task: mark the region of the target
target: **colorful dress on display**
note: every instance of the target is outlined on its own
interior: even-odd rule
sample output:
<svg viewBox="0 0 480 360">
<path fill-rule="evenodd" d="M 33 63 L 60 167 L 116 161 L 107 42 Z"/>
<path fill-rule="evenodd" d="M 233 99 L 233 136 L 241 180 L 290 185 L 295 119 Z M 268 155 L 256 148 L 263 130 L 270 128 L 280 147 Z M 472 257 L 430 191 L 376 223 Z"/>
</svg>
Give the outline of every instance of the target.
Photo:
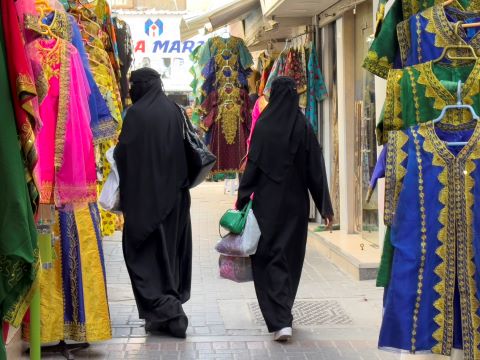
<svg viewBox="0 0 480 360">
<path fill-rule="evenodd" d="M 263 94 L 268 98 L 270 94 L 272 85 L 274 80 L 281 76 L 285 76 L 285 69 L 287 60 L 287 56 L 285 53 L 281 53 L 278 58 L 273 65 L 266 83 L 264 89 Z"/>
<path fill-rule="evenodd" d="M 105 0 L 95 0 L 81 5 L 86 9 L 82 9 L 83 15 L 87 17 L 101 26 L 102 31 L 108 35 L 105 39 L 104 45 L 110 59 L 111 64 L 113 67 L 115 72 L 116 80 L 119 81 L 121 77 L 120 62 L 117 41 L 115 28 L 109 3 Z M 96 15 L 94 17 L 92 13 Z"/>
<path fill-rule="evenodd" d="M 3 21 L 16 21 L 16 17 L 10 17 L 5 5 L 14 6 L 12 1 L 2 1 L 0 15 L 0 106 L 2 113 L 0 120 L 0 186 L 2 193 L 0 204 L 0 222 L 4 225 L 0 226 L 0 322 L 6 321 L 14 326 L 19 327 L 33 295 L 33 286 L 39 266 L 39 255 L 36 230 L 32 208 L 32 199 L 30 198 L 25 176 L 24 160 L 19 145 L 19 135 L 16 128 L 16 111 L 14 107 L 15 99 L 19 94 L 11 93 L 7 74 L 12 71 L 7 68 L 7 53 L 6 55 Z M 2 340 L 0 338 L 0 358 L 6 359 L 6 355 Z M 6 36 L 16 35 L 5 33 Z M 21 55 L 22 50 L 16 54 Z M 27 97 L 30 101 L 33 97 Z"/>
<path fill-rule="evenodd" d="M 43 127 L 36 138 L 39 157 L 38 169 L 40 184 L 46 187 L 41 189 L 41 203 L 54 203 L 58 206 L 55 233 L 59 238 L 55 243 L 55 258 L 51 269 L 42 271 L 40 279 L 41 297 L 41 339 L 44 343 L 66 340 L 94 342 L 111 338 L 111 328 L 106 289 L 104 262 L 102 250 L 99 214 L 96 202 L 96 174 L 93 139 L 88 102 L 90 89 L 79 53 L 70 43 L 60 39 L 45 40 L 40 38 L 27 46 L 29 55 L 35 72 L 38 93 L 41 97 L 40 113 L 43 121 Z M 24 335 L 29 338 L 29 327 L 24 325 Z M 72 186 L 67 186 L 66 180 L 74 179 Z M 53 182 L 53 186 L 48 182 L 51 178 Z"/>
<path fill-rule="evenodd" d="M 462 103 L 471 105 L 480 113 L 480 85 L 478 81 L 480 74 L 480 60 L 473 65 L 469 64 L 453 67 L 447 64 L 429 62 L 417 65 L 400 70 L 392 70 L 389 75 L 387 83 L 387 96 L 383 121 L 377 125 L 377 138 L 381 144 L 386 143 L 389 131 L 404 129 L 409 126 L 429 121 L 438 117 L 446 105 L 455 105 L 457 101 L 456 91 L 459 79 L 464 84 L 462 90 Z M 467 110 L 454 110 L 447 113 L 445 122 L 458 128 L 472 120 L 471 113 Z"/>
<path fill-rule="evenodd" d="M 258 94 L 259 96 L 263 96 L 265 88 L 271 71 L 276 60 L 269 56 L 264 53 L 262 53 L 259 57 L 259 62 L 258 69 L 261 74 L 260 85 L 259 84 Z"/>
<path fill-rule="evenodd" d="M 107 178 L 110 173 L 110 165 L 106 158 L 106 153 L 111 147 L 115 145 L 116 138 L 122 126 L 122 114 L 123 110 L 121 93 L 109 55 L 105 50 L 105 44 L 108 43 L 108 34 L 101 30 L 100 26 L 96 23 L 91 21 L 83 21 L 82 25 L 84 29 L 83 37 L 88 55 L 88 60 L 93 76 L 106 103 L 110 112 L 115 120 L 117 127 L 117 131 L 114 139 L 107 139 L 98 144 L 97 149 L 97 166 L 99 174 L 98 179 L 98 192 L 100 193 Z M 100 209 L 102 236 L 111 236 L 115 231 L 119 222 L 119 218 L 116 214 Z"/>
<path fill-rule="evenodd" d="M 242 39 L 234 37 L 227 39 L 216 37 L 208 40 L 199 51 L 198 57 L 200 66 L 205 66 L 202 73 L 205 80 L 202 86 L 206 98 L 202 105 L 202 109 L 204 114 L 203 125 L 209 131 L 211 140 L 210 147 L 217 158 L 217 162 L 213 170 L 214 173 L 238 173 L 241 161 L 246 153 L 246 141 L 250 124 L 248 80 L 253 60 Z"/>
<path fill-rule="evenodd" d="M 307 90 L 307 94 L 308 98 L 306 112 L 305 116 L 312 126 L 316 134 L 318 131 L 318 111 L 317 104 L 326 98 L 328 95 L 324 80 L 320 68 L 318 61 L 316 49 L 313 43 L 311 45 L 308 63 Z"/>
<path fill-rule="evenodd" d="M 477 270 L 480 265 L 479 244 L 480 223 L 478 214 L 480 210 L 475 200 L 480 194 L 480 122 L 474 122 L 471 127 L 453 131 L 449 125 L 440 123 L 436 126 L 431 122 L 400 131 L 389 132 L 387 156 L 385 207 L 385 221 L 391 228 L 391 240 L 394 250 L 394 257 L 390 283 L 386 291 L 383 319 L 378 347 L 385 349 L 446 355 L 451 355 L 452 349 L 463 349 L 465 360 L 480 359 L 480 310 L 479 291 L 480 275 Z M 448 146 L 445 141 L 466 141 L 466 146 Z"/>
<path fill-rule="evenodd" d="M 90 128 L 90 114 L 88 104 L 90 90 L 81 59 L 77 50 L 69 42 L 59 39 L 46 40 L 39 39 L 27 45 L 28 52 L 34 72 L 40 101 L 40 115 L 44 125 L 37 138 L 37 147 L 39 159 L 36 171 L 40 187 L 40 202 L 46 204 L 54 204 L 60 207 L 65 204 L 70 204 L 91 202 L 97 200 L 95 158 L 92 132 Z"/>
<path fill-rule="evenodd" d="M 388 133 L 393 130 L 401 130 L 413 125 L 429 121 L 438 117 L 445 105 L 454 105 L 457 101 L 456 95 L 458 80 L 463 82 L 462 101 L 473 106 L 478 112 L 480 108 L 480 88 L 477 80 L 480 73 L 480 63 L 478 62 L 474 65 L 466 65 L 455 68 L 448 65 L 436 64 L 429 62 L 400 70 L 392 70 L 387 81 L 387 98 L 385 104 L 385 110 L 382 120 L 377 127 L 377 137 L 380 144 L 385 144 L 388 140 Z M 390 239 L 390 229 L 387 228 L 377 280 L 377 286 L 387 287 L 389 283 L 394 251 Z M 471 122 L 472 118 L 470 112 L 466 110 L 451 110 L 446 116 L 444 122 L 454 129 L 460 130 Z M 377 168 L 386 167 L 382 162 L 377 162 Z M 376 172 L 382 173 L 386 170 L 382 169 Z M 378 175 L 374 177 L 382 177 Z"/>
<path fill-rule="evenodd" d="M 79 27 L 73 16 L 61 11 L 56 11 L 43 20 L 50 28 L 52 33 L 69 42 L 75 47 L 80 54 L 88 81 L 91 93 L 89 100 L 89 105 L 91 117 L 91 126 L 95 144 L 98 144 L 106 140 L 116 138 L 118 124 L 112 116 L 104 98 L 103 98 L 98 86 L 93 77 L 90 66 L 89 61 L 82 38 Z"/>
<path fill-rule="evenodd" d="M 480 11 L 472 12 L 467 12 L 451 7 L 445 7 L 441 5 L 437 5 L 426 10 L 412 17 L 407 21 L 400 23 L 397 29 L 402 66 L 410 66 L 426 62 L 437 59 L 442 55 L 443 51 L 446 46 L 458 44 L 463 45 L 470 45 L 476 50 L 480 50 L 480 32 L 475 28 L 464 29 L 462 26 L 455 26 L 460 22 L 467 24 L 480 21 Z M 467 56 L 471 55 L 470 51 L 463 53 L 458 49 L 455 54 Z M 446 56 L 443 62 L 450 62 Z"/>
<path fill-rule="evenodd" d="M 445 1 L 443 0 L 396 0 L 390 9 L 385 18 L 383 18 L 386 1 L 381 1 L 379 5 L 379 10 L 377 16 L 377 23 L 376 36 L 364 61 L 363 67 L 377 76 L 387 79 L 389 70 L 394 69 L 400 69 L 402 65 L 399 40 L 405 41 L 404 37 L 399 39 L 397 32 L 397 26 L 405 20 L 415 19 L 415 23 L 422 22 L 422 17 L 419 13 L 435 5 L 441 6 Z M 480 8 L 480 0 L 456 0 L 449 6 L 464 11 L 478 11 Z M 425 62 L 433 59 L 431 58 L 422 60 Z M 449 29 L 440 29 L 442 32 Z M 399 26 L 401 32 L 403 25 Z M 416 34 L 412 31 L 412 35 Z M 439 47 L 445 46 L 441 44 Z"/>
</svg>

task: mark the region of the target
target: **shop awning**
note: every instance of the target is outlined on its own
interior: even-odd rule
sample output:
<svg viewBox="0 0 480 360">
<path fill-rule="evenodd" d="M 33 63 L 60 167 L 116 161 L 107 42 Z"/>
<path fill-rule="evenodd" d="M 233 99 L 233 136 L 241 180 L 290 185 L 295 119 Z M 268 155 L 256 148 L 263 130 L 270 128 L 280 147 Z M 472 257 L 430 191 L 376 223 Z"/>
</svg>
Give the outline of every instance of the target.
<svg viewBox="0 0 480 360">
<path fill-rule="evenodd" d="M 199 34 L 199 33 L 203 28 L 207 32 L 211 32 L 216 30 L 231 23 L 242 19 L 251 11 L 259 6 L 259 0 L 235 0 L 221 7 L 203 15 L 189 18 L 183 18 L 180 25 L 180 33 L 181 41 L 185 41 Z"/>
</svg>

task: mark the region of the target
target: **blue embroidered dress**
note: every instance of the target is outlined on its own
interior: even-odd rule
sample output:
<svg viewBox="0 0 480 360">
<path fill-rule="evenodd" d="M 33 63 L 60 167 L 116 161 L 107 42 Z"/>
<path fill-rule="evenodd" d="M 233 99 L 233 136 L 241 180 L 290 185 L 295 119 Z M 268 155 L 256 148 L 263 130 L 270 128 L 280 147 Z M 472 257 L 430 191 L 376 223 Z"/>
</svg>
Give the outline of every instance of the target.
<svg viewBox="0 0 480 360">
<path fill-rule="evenodd" d="M 391 228 L 391 242 L 394 248 L 394 255 L 390 285 L 386 290 L 384 313 L 379 342 L 379 348 L 450 355 L 452 348 L 463 349 L 466 360 L 480 359 L 480 309 L 479 293 L 480 273 L 475 270 L 480 267 L 480 204 L 474 200 L 480 197 L 480 124 L 474 121 L 468 130 L 454 131 L 448 126 L 442 125 L 434 126 L 431 122 L 412 127 L 407 130 L 393 131 L 389 133 L 386 167 L 386 194 L 385 221 Z M 445 141 L 468 141 L 465 147 L 447 147 Z"/>
<path fill-rule="evenodd" d="M 422 12 L 399 24 L 397 31 L 399 41 L 401 58 L 403 66 L 410 66 L 423 63 L 437 59 L 441 56 L 445 47 L 449 45 L 470 45 L 476 50 L 480 49 L 480 33 L 477 28 L 471 28 L 465 29 L 460 26 L 456 26 L 457 22 L 467 23 L 471 23 L 480 21 L 480 11 L 468 12 L 457 9 L 453 7 L 445 7 L 442 5 L 437 5 Z M 446 57 L 444 61 L 449 61 Z M 465 55 L 469 55 L 468 51 Z"/>
</svg>

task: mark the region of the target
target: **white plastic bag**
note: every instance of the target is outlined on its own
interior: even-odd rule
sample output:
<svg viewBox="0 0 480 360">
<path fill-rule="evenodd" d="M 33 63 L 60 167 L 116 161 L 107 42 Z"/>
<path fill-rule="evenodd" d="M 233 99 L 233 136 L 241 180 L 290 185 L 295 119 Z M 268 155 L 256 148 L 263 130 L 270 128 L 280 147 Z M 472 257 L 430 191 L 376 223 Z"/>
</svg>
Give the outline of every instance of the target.
<svg viewBox="0 0 480 360">
<path fill-rule="evenodd" d="M 258 223 L 252 209 L 250 208 L 243 233 L 239 235 L 233 234 L 229 234 L 221 239 L 220 240 L 215 247 L 216 251 L 223 255 L 237 257 L 247 257 L 256 253 L 261 233 Z"/>
<path fill-rule="evenodd" d="M 249 214 L 248 212 L 246 224 L 243 232 L 241 235 L 242 241 L 241 241 L 243 248 L 243 252 L 247 255 L 253 255 L 256 253 L 260 237 L 261 237 L 261 232 L 256 218 L 253 212 L 253 209 L 250 209 Z"/>
<path fill-rule="evenodd" d="M 115 147 L 111 147 L 106 153 L 106 158 L 109 163 L 111 167 L 111 171 L 107 178 L 99 198 L 99 204 L 104 210 L 117 213 L 121 212 L 120 207 L 120 187 L 119 189 L 120 181 L 118 171 L 114 158 L 113 154 L 114 154 Z"/>
</svg>

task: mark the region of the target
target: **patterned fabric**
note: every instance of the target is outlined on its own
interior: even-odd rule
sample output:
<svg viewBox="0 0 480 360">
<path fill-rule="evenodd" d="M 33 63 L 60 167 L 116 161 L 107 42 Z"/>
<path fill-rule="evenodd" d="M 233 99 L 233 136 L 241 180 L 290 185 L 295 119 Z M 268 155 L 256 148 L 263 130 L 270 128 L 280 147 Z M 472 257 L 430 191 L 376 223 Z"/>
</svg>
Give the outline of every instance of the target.
<svg viewBox="0 0 480 360">
<path fill-rule="evenodd" d="M 37 92 L 41 95 L 40 114 L 43 122 L 43 126 L 37 137 L 36 141 L 39 157 L 36 172 L 40 188 L 40 202 L 46 204 L 54 203 L 58 206 L 75 203 L 82 204 L 97 200 L 95 158 L 92 133 L 90 127 L 90 116 L 88 102 L 90 91 L 88 83 L 78 51 L 69 43 L 61 39 L 39 39 L 27 45 L 28 54 L 32 64 L 37 85 Z"/>
<path fill-rule="evenodd" d="M 317 103 L 325 99 L 328 95 L 327 91 L 318 61 L 316 48 L 312 42 L 311 49 L 308 64 L 308 76 L 307 93 L 308 99 L 306 111 L 305 115 L 315 131 L 315 134 L 318 130 L 318 118 L 317 109 L 318 111 Z"/>
<path fill-rule="evenodd" d="M 275 62 L 271 70 L 267 81 L 265 87 L 264 91 L 264 95 L 268 98 L 270 94 L 272 85 L 274 80 L 280 76 L 286 75 L 285 74 L 285 70 L 287 58 L 286 59 L 286 54 L 282 53 Z"/>
<path fill-rule="evenodd" d="M 302 55 L 300 51 L 296 50 L 292 50 L 288 53 L 285 66 L 284 75 L 289 77 L 295 80 L 297 87 L 297 92 L 302 95 L 307 89 L 307 81 L 305 69 L 305 63 L 302 59 Z"/>
<path fill-rule="evenodd" d="M 394 249 L 394 258 L 390 282 L 386 291 L 383 320 L 379 343 L 380 348 L 417 352 L 428 352 L 449 356 L 453 349 L 463 349 L 465 359 L 472 360 L 480 358 L 480 313 L 479 288 L 480 274 L 476 270 L 480 263 L 478 244 L 480 225 L 475 199 L 480 195 L 480 124 L 476 121 L 471 129 L 457 130 L 436 128 L 431 122 L 404 130 L 389 133 L 386 178 L 385 222 L 391 226 L 391 242 Z M 447 147 L 444 141 L 467 141 L 465 147 Z"/>
<path fill-rule="evenodd" d="M 208 132 L 210 141 L 210 148 L 217 158 L 213 173 L 238 172 L 241 161 L 246 153 L 246 140 L 250 123 L 248 78 L 251 72 L 250 67 L 254 62 L 242 39 L 234 37 L 227 39 L 219 37 L 214 37 L 201 47 L 196 55 L 199 65 L 202 69 L 202 76 L 204 80 L 201 84 L 202 95 L 198 98 L 204 99 L 199 112 L 203 115 L 202 128 Z"/>
<path fill-rule="evenodd" d="M 102 249 L 99 212 L 96 204 L 92 203 L 85 208 L 73 210 L 62 210 L 57 213 L 57 220 L 55 228 L 55 235 L 59 237 L 54 246 L 55 256 L 52 268 L 42 271 L 40 278 L 41 304 L 41 342 L 46 343 L 67 340 L 82 342 L 93 342 L 107 340 L 112 337 L 107 295 L 103 254 Z M 24 336 L 28 341 L 29 335 L 29 326 L 24 326 Z"/>
<path fill-rule="evenodd" d="M 383 16 L 385 5 L 384 1 L 380 2 L 378 14 L 378 26 L 376 32 L 376 37 L 371 46 L 363 65 L 365 69 L 378 76 L 387 79 L 389 69 L 396 69 L 401 68 L 399 41 L 397 34 L 397 26 L 403 21 L 415 17 L 418 13 L 427 9 L 435 5 L 441 5 L 446 1 L 442 0 L 396 0 L 384 19 Z M 455 0 L 450 6 L 461 10 L 470 11 L 478 11 L 480 8 L 480 0 Z"/>
<path fill-rule="evenodd" d="M 6 321 L 15 326 L 19 326 L 28 307 L 33 294 L 33 285 L 36 278 L 39 265 L 39 256 L 37 238 L 33 213 L 25 176 L 25 171 L 15 123 L 15 111 L 8 81 L 7 60 L 2 22 L 5 8 L 2 1 L 0 21 L 0 108 L 2 109 L 0 139 L 0 187 L 2 191 L 2 199 L 0 203 L 0 222 L 4 225 L 0 226 L 0 322 Z M 6 359 L 3 343 L 0 339 L 0 358 Z"/>
<path fill-rule="evenodd" d="M 8 67 L 8 72 L 9 82 L 15 114 L 16 124 L 22 150 L 25 167 L 25 175 L 32 205 L 33 211 L 36 212 L 39 202 L 39 190 L 34 175 L 34 170 L 38 160 L 38 155 L 35 146 L 35 138 L 36 132 L 41 126 L 41 120 L 39 114 L 39 107 L 34 78 L 33 71 L 25 49 L 25 42 L 22 36 L 22 31 L 19 23 L 17 20 L 18 13 L 13 0 L 1 1 L 1 12 L 5 46 L 6 50 L 6 60 Z"/>
<path fill-rule="evenodd" d="M 389 75 L 387 83 L 387 98 L 385 104 L 384 117 L 377 127 L 377 137 L 380 144 L 387 143 L 388 131 L 404 129 L 409 126 L 429 121 L 438 117 L 446 105 L 454 105 L 457 101 L 456 92 L 458 79 L 464 84 L 462 92 L 462 99 L 465 104 L 469 104 L 480 110 L 480 84 L 478 80 L 480 73 L 480 60 L 473 65 L 466 65 L 454 67 L 430 62 L 406 68 L 402 70 L 392 70 Z M 447 113 L 443 122 L 457 128 L 461 128 L 463 124 L 471 122 L 472 116 L 468 110 L 452 110 Z"/>
<path fill-rule="evenodd" d="M 88 58 L 79 28 L 73 17 L 63 12 L 57 11 L 42 20 L 48 24 L 52 32 L 61 38 L 70 42 L 77 50 L 81 57 L 90 88 L 91 92 L 89 99 L 89 105 L 91 117 L 91 126 L 95 142 L 98 143 L 115 137 L 117 130 L 117 124 L 114 120 L 106 103 L 92 74 Z"/>
<path fill-rule="evenodd" d="M 403 66 L 410 66 L 434 60 L 441 56 L 445 47 L 453 44 L 471 45 L 475 50 L 480 50 L 480 32 L 475 29 L 465 29 L 460 26 L 456 28 L 454 25 L 460 21 L 464 23 L 470 23 L 480 21 L 480 11 L 474 12 L 466 12 L 454 8 L 437 5 L 422 12 L 399 24 L 397 31 L 399 42 L 401 58 Z M 458 55 L 462 55 L 469 56 L 470 52 L 461 53 L 457 51 Z M 447 57 L 442 62 L 450 62 Z M 453 65 L 459 65 L 458 60 Z"/>
</svg>

